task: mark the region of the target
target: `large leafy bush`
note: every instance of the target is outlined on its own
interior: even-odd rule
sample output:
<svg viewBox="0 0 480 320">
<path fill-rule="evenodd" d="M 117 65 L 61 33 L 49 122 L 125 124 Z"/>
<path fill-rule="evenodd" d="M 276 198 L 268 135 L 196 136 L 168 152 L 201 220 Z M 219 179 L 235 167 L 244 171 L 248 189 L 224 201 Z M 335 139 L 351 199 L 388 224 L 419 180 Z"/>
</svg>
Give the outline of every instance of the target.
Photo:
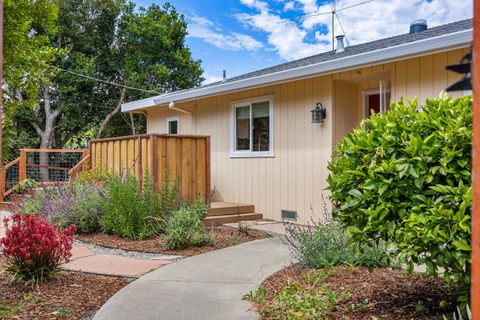
<svg viewBox="0 0 480 320">
<path fill-rule="evenodd" d="M 14 280 L 18 280 L 30 282 L 40 282 L 53 276 L 59 271 L 62 264 L 67 262 L 71 255 L 71 251 L 74 238 L 75 226 L 73 225 L 63 230 L 59 229 L 56 225 L 51 225 L 44 219 L 34 215 L 23 215 L 18 213 L 9 218 L 5 218 L 4 223 L 6 231 L 5 236 L 0 239 L 0 251 L 3 255 L 5 265 L 7 270 L 13 274 Z"/>
<path fill-rule="evenodd" d="M 382 239 L 394 244 L 397 253 L 402 254 L 411 268 L 415 264 L 425 264 L 429 273 L 435 276 L 439 267 L 444 268 L 445 280 L 461 279 L 465 285 L 469 281 L 471 217 L 471 157 L 472 135 L 472 97 L 464 97 L 454 100 L 450 97 L 442 96 L 436 99 L 429 99 L 421 108 L 416 100 L 391 105 L 390 112 L 374 115 L 352 133 L 348 135 L 338 144 L 333 160 L 328 167 L 332 174 L 328 178 L 335 215 L 349 230 L 357 241 Z"/>
</svg>

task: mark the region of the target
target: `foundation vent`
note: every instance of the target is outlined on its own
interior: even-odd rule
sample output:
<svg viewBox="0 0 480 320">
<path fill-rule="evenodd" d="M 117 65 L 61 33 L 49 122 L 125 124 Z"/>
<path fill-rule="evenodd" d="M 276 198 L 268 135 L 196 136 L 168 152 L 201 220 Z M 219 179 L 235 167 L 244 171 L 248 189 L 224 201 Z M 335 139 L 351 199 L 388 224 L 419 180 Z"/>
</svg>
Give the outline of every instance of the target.
<svg viewBox="0 0 480 320">
<path fill-rule="evenodd" d="M 287 210 L 283 210 L 282 208 L 281 213 L 282 219 L 287 220 L 297 220 L 297 211 Z"/>
</svg>

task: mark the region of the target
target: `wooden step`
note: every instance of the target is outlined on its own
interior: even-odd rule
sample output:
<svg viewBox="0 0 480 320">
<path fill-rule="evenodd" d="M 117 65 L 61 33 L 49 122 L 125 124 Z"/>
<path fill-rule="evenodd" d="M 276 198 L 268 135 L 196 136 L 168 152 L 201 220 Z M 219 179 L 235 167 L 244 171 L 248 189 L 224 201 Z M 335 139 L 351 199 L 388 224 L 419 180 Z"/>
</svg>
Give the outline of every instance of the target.
<svg viewBox="0 0 480 320">
<path fill-rule="evenodd" d="M 0 202 L 0 211 L 12 211 L 13 205 L 11 202 L 2 201 L 4 202 Z M 2 223 L 1 220 L 0 223 Z"/>
<path fill-rule="evenodd" d="M 256 213 L 252 213 L 230 214 L 224 215 L 208 216 L 208 217 L 204 219 L 204 224 L 206 227 L 217 226 L 224 225 L 222 224 L 229 223 L 235 223 L 241 221 L 261 220 L 264 216 L 260 213 Z"/>
<path fill-rule="evenodd" d="M 212 202 L 211 205 L 208 216 L 213 216 L 232 215 L 247 213 L 255 213 L 255 206 L 253 205 L 242 204 L 226 202 Z"/>
</svg>

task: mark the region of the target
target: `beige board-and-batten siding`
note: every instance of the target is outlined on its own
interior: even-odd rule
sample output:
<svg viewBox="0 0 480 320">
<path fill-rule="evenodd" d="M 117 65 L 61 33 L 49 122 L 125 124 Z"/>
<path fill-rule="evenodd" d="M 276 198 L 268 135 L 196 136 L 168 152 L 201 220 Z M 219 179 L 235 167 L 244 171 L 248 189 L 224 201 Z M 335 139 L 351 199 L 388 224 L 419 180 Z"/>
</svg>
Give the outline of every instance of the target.
<svg viewBox="0 0 480 320">
<path fill-rule="evenodd" d="M 411 98 L 418 96 L 421 103 L 427 98 L 436 96 L 449 85 L 461 77 L 445 70 L 445 65 L 458 62 L 468 48 L 439 53 L 321 76 L 231 93 L 184 103 L 177 103 L 176 107 L 191 111 L 191 115 L 168 109 L 166 106 L 146 109 L 147 121 L 147 129 L 149 133 L 166 133 L 166 118 L 172 116 L 180 116 L 180 134 L 198 134 L 211 136 L 211 184 L 216 190 L 213 199 L 242 203 L 255 204 L 257 211 L 263 213 L 265 218 L 279 220 L 283 209 L 297 211 L 300 222 L 307 222 L 312 218 L 320 217 L 323 210 L 322 194 L 328 197 L 326 178 L 328 174 L 327 165 L 337 140 L 360 122 L 363 112 L 362 91 L 378 87 L 378 81 L 369 79 L 369 75 L 386 74 L 390 76 L 392 100 L 396 101 L 403 97 Z M 274 157 L 258 158 L 230 158 L 231 114 L 231 104 L 235 101 L 264 96 L 273 96 L 273 121 Z M 351 103 L 335 102 L 335 87 L 340 81 L 351 84 L 348 95 L 357 91 L 358 97 Z M 311 124 L 311 110 L 316 102 L 320 102 L 327 108 L 327 117 L 324 124 Z"/>
</svg>

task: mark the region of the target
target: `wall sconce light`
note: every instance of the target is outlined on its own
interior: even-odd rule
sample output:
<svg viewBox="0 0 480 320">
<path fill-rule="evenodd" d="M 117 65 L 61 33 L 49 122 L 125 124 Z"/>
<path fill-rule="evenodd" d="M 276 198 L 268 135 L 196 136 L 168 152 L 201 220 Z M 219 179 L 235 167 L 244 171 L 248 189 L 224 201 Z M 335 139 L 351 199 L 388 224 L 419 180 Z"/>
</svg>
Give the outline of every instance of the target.
<svg viewBox="0 0 480 320">
<path fill-rule="evenodd" d="M 472 49 L 461 59 L 460 63 L 456 64 L 451 64 L 446 66 L 446 69 L 463 75 L 462 79 L 449 86 L 446 90 L 447 92 L 458 91 L 465 91 L 472 90 L 472 77 L 471 73 L 472 55 Z"/>
<path fill-rule="evenodd" d="M 312 116 L 312 123 L 324 123 L 324 119 L 326 118 L 326 110 L 323 106 L 322 103 L 316 103 L 316 107 L 315 108 L 311 110 Z"/>
</svg>

